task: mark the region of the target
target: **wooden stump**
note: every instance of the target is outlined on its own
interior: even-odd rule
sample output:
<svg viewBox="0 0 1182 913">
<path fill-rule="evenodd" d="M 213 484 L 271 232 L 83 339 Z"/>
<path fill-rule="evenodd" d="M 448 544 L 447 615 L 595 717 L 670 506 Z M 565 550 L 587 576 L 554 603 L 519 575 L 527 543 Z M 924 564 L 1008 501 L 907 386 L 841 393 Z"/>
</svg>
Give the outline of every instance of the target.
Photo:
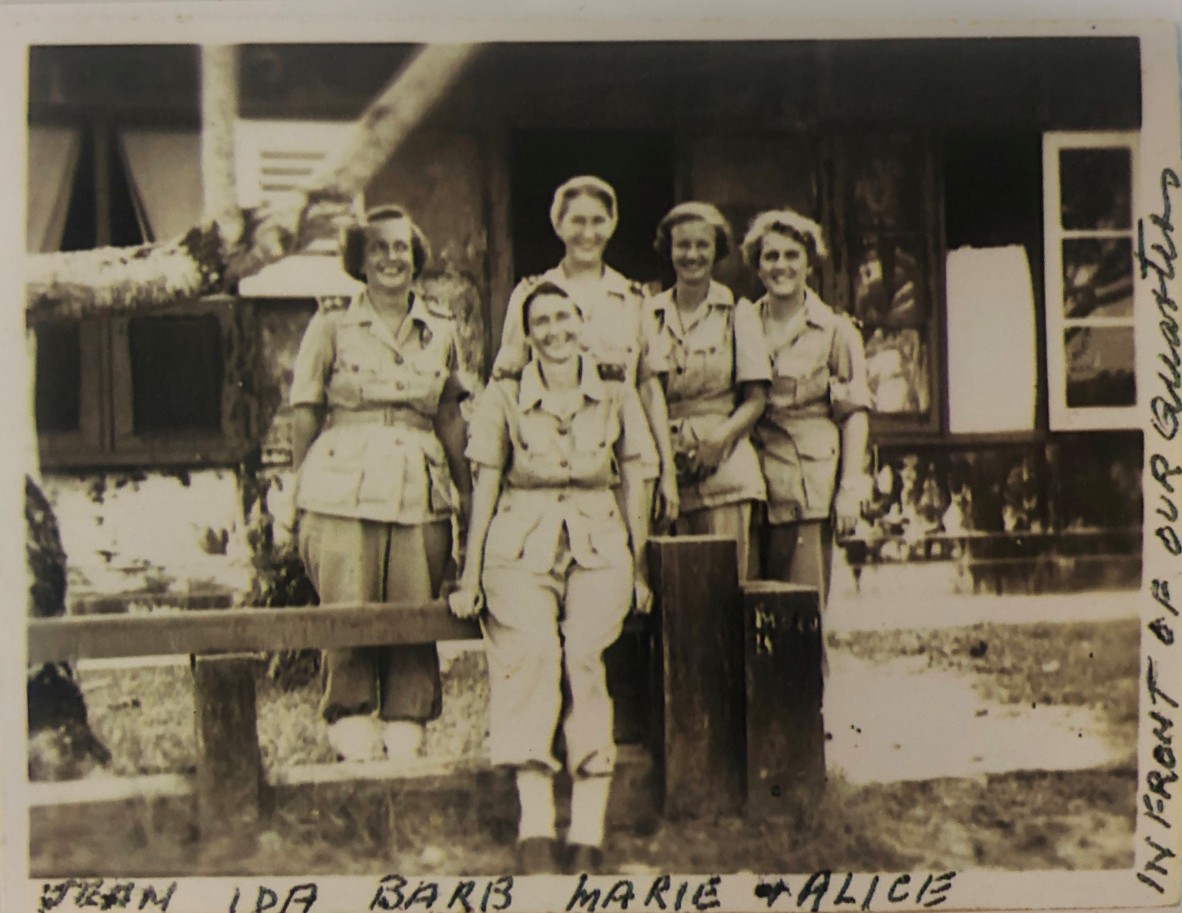
<svg viewBox="0 0 1182 913">
<path fill-rule="evenodd" d="M 806 817 L 822 795 L 825 782 L 824 729 L 822 711 L 822 635 L 818 592 L 814 588 L 772 581 L 753 581 L 743 585 L 743 613 L 746 625 L 746 741 L 747 815 L 754 817 L 787 816 Z"/>
<path fill-rule="evenodd" d="M 736 547 L 732 539 L 714 536 L 655 537 L 650 544 L 651 580 L 659 601 L 654 616 L 658 674 L 664 698 L 657 705 L 658 726 L 652 726 L 667 818 L 740 813 L 744 794 L 744 687 L 742 606 L 737 582 Z"/>
<path fill-rule="evenodd" d="M 197 819 L 202 841 L 242 848 L 252 847 L 258 832 L 265 788 L 257 730 L 254 660 L 238 656 L 196 657 L 193 667 L 196 737 L 198 757 L 196 777 Z"/>
</svg>

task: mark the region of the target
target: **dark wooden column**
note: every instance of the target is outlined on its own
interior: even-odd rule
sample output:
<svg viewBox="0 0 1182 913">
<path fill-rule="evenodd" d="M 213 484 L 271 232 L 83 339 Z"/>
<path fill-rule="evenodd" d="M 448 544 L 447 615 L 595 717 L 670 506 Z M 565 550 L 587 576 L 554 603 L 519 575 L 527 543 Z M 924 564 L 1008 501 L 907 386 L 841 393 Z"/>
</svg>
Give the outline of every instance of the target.
<svg viewBox="0 0 1182 913">
<path fill-rule="evenodd" d="M 650 543 L 651 579 L 658 603 L 655 609 L 656 666 L 663 699 L 658 701 L 654 751 L 662 775 L 665 815 L 673 817 L 739 813 L 744 796 L 744 687 L 742 606 L 737 582 L 736 551 L 734 540 L 714 536 L 656 537 Z"/>
<path fill-rule="evenodd" d="M 196 799 L 198 823 L 203 840 L 227 841 L 249 849 L 257 835 L 265 786 L 257 734 L 256 693 L 253 660 L 239 656 L 208 656 L 195 658 L 193 665 L 195 720 L 197 747 Z"/>
<path fill-rule="evenodd" d="M 824 730 L 822 711 L 822 636 L 818 592 L 814 588 L 773 581 L 753 581 L 743 584 L 743 613 L 746 624 L 746 767 L 748 816 L 806 815 L 821 797 L 825 781 Z"/>
</svg>

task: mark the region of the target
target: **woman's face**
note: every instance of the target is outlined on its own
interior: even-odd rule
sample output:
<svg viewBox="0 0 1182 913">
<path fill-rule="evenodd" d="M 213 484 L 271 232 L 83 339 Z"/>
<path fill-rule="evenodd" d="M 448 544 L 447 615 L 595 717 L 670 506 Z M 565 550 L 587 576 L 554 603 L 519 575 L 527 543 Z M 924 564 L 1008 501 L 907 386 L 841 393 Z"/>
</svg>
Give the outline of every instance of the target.
<svg viewBox="0 0 1182 913">
<path fill-rule="evenodd" d="M 536 354 L 544 360 L 552 362 L 564 362 L 578 354 L 582 320 L 580 312 L 568 297 L 542 294 L 530 302 L 529 314 L 528 339 Z"/>
<path fill-rule="evenodd" d="M 414 271 L 411 222 L 404 218 L 382 220 L 366 226 L 364 267 L 367 284 L 370 288 L 391 292 L 403 291 L 411 285 Z"/>
<path fill-rule="evenodd" d="M 793 238 L 778 232 L 770 232 L 762 240 L 758 271 L 759 277 L 770 295 L 778 298 L 793 299 L 803 294 L 809 271 L 808 253 L 804 246 Z"/>
<path fill-rule="evenodd" d="M 716 233 L 713 226 L 703 220 L 695 220 L 674 225 L 670 234 L 672 263 L 678 280 L 687 283 L 699 283 L 710 280 L 716 254 L 715 239 Z"/>
<path fill-rule="evenodd" d="M 556 227 L 556 233 L 565 245 L 567 258 L 581 266 L 599 266 L 602 262 L 604 250 L 614 231 L 613 219 L 606 206 L 599 200 L 591 196 L 581 194 L 568 200 L 563 214 Z"/>
</svg>

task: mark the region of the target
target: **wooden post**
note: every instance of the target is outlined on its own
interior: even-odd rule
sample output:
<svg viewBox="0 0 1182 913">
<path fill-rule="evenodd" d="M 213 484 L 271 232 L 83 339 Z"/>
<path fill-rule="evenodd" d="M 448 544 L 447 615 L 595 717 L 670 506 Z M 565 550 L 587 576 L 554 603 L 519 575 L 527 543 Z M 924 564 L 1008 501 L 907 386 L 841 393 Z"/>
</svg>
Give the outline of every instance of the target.
<svg viewBox="0 0 1182 913">
<path fill-rule="evenodd" d="M 744 708 L 742 607 L 737 583 L 736 548 L 734 541 L 713 535 L 650 539 L 651 578 L 658 603 L 655 612 L 658 674 L 664 697 L 658 704 L 658 725 L 652 728 L 662 744 L 654 748 L 663 782 L 665 815 L 671 817 L 740 813 L 744 791 Z"/>
<path fill-rule="evenodd" d="M 800 817 L 816 805 L 825 784 L 824 729 L 822 713 L 822 636 L 818 592 L 814 588 L 772 581 L 754 581 L 743 584 L 743 614 L 746 625 L 746 739 L 747 815 L 757 817 L 788 815 Z"/>
<path fill-rule="evenodd" d="M 255 675 L 252 660 L 238 656 L 195 657 L 193 669 L 197 755 L 196 792 L 198 823 L 203 840 L 222 841 L 249 847 L 257 835 L 265 786 L 257 734 Z"/>
</svg>

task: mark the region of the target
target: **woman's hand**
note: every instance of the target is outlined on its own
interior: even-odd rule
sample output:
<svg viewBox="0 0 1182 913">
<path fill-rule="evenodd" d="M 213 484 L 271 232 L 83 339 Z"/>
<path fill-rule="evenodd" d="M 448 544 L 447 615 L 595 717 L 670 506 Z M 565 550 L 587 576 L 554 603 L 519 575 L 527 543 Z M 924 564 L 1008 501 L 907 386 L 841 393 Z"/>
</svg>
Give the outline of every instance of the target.
<svg viewBox="0 0 1182 913">
<path fill-rule="evenodd" d="M 835 532 L 840 537 L 852 535 L 861 516 L 863 505 L 869 500 L 871 483 L 868 475 L 851 480 L 843 480 L 835 496 L 833 509 Z"/>
<path fill-rule="evenodd" d="M 647 571 L 644 567 L 643 557 L 636 565 L 634 576 L 634 610 L 637 614 L 646 615 L 650 614 L 653 606 L 653 594 L 649 585 Z"/>
<path fill-rule="evenodd" d="M 456 618 L 463 619 L 476 618 L 485 607 L 485 601 L 482 588 L 479 583 L 473 584 L 469 581 L 461 579 L 458 589 L 449 594 L 448 599 L 449 609 Z"/>
<path fill-rule="evenodd" d="M 659 525 L 667 525 L 672 523 L 678 518 L 680 511 L 680 498 L 675 464 L 662 470 L 655 494 L 653 508 L 653 519 Z"/>
<path fill-rule="evenodd" d="M 733 448 L 733 442 L 725 429 L 720 426 L 707 432 L 698 439 L 692 460 L 692 465 L 696 475 L 700 478 L 705 478 L 714 473 L 724 461 Z"/>
</svg>

